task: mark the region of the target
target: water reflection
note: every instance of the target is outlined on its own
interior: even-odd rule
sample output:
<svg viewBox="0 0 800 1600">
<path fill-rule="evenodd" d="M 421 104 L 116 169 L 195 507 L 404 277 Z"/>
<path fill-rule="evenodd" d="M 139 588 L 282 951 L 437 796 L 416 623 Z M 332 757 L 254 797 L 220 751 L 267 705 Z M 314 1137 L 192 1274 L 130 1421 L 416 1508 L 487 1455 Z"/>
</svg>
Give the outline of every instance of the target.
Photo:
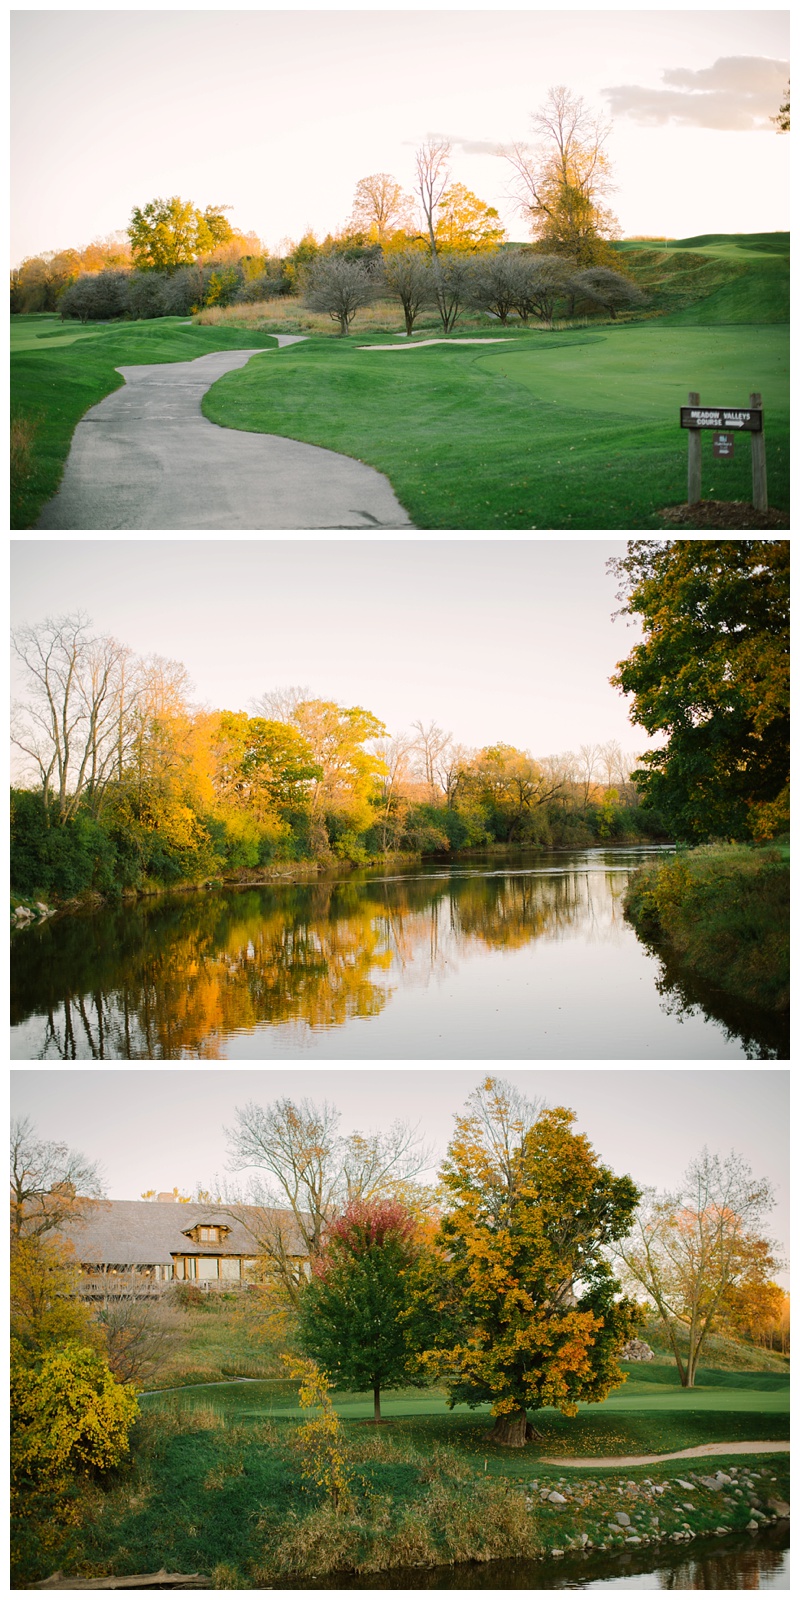
<svg viewBox="0 0 800 1600">
<path fill-rule="evenodd" d="M 371 1574 L 343 1579 L 316 1579 L 297 1588 L 336 1589 L 468 1590 L 489 1589 L 498 1593 L 516 1589 L 545 1591 L 559 1589 L 608 1590 L 617 1589 L 689 1591 L 696 1590 L 789 1590 L 789 1529 L 785 1522 L 754 1541 L 749 1534 L 718 1540 L 694 1541 L 690 1551 L 668 1545 L 634 1554 L 608 1555 L 599 1554 L 556 1561 L 503 1561 Z"/>
<path fill-rule="evenodd" d="M 577 1055 L 581 1057 L 670 1053 L 648 1030 L 673 1007 L 676 984 L 654 955 L 646 955 L 622 916 L 622 898 L 629 873 L 645 852 L 594 851 L 520 858 L 519 862 L 416 868 L 400 873 L 183 896 L 121 906 L 32 928 L 14 939 L 12 974 L 13 1055 L 18 1059 L 221 1059 L 248 1035 L 263 1050 L 266 1030 L 285 1054 L 367 1022 L 374 1037 L 363 1053 L 412 1058 L 432 1052 L 416 1039 L 421 1028 L 434 1029 L 439 1054 L 465 1055 L 456 1030 L 466 1002 L 476 1006 L 476 1048 L 481 1055 Z M 565 1021 L 577 993 L 595 1010 L 592 1036 L 576 1046 Z M 780 1041 L 747 1022 L 747 1048 L 756 1059 L 779 1050 Z M 680 1003 L 718 1019 L 738 1042 L 744 1019 L 725 1019 L 694 994 Z M 478 1038 L 491 1013 L 493 1031 L 484 1049 Z M 530 965 L 537 952 L 540 962 L 555 963 L 552 975 Z M 534 1021 L 541 1034 L 542 1048 L 530 1039 Z"/>
</svg>

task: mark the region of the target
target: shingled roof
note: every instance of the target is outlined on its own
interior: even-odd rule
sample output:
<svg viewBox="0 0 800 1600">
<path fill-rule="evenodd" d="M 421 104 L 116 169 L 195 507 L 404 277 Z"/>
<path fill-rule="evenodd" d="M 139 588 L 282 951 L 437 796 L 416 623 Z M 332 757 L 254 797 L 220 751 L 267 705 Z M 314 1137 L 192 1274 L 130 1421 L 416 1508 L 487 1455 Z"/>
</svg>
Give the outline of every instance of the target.
<svg viewBox="0 0 800 1600">
<path fill-rule="evenodd" d="M 61 1234 L 74 1248 L 76 1259 L 87 1265 L 110 1263 L 131 1265 L 168 1264 L 175 1254 L 218 1256 L 222 1254 L 252 1256 L 258 1254 L 257 1238 L 264 1228 L 279 1223 L 289 1255 L 302 1257 L 307 1253 L 291 1212 L 237 1205 L 234 1214 L 218 1206 L 198 1202 L 102 1201 L 92 1205 L 81 1222 L 71 1223 Z M 230 1229 L 219 1244 L 197 1243 L 185 1233 L 198 1225 L 217 1225 Z"/>
</svg>

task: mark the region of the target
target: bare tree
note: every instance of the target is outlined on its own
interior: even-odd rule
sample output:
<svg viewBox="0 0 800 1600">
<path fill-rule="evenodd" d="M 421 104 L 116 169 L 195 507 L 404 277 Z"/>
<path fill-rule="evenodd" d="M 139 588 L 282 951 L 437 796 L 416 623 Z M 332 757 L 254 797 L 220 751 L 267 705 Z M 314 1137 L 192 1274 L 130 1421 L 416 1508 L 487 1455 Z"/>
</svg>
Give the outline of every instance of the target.
<svg viewBox="0 0 800 1600">
<path fill-rule="evenodd" d="M 416 736 L 411 747 L 419 754 L 422 766 L 422 773 L 429 790 L 429 796 L 432 801 L 439 797 L 441 789 L 438 773 L 439 763 L 445 759 L 448 748 L 452 741 L 452 733 L 443 731 L 433 720 L 426 727 L 420 719 L 411 725 Z"/>
<path fill-rule="evenodd" d="M 573 274 L 569 263 L 558 255 L 522 255 L 516 266 L 513 283 L 513 304 L 524 324 L 532 314 L 550 327 L 553 320 L 557 303 L 562 299 L 570 299 L 572 292 Z"/>
<path fill-rule="evenodd" d="M 230 1170 L 255 1172 L 247 1188 L 247 1203 L 260 1209 L 257 1217 L 236 1209 L 244 1203 L 239 1195 L 228 1195 L 225 1206 L 246 1221 L 270 1269 L 274 1272 L 292 1303 L 298 1300 L 297 1242 L 311 1261 L 320 1252 L 325 1226 L 350 1200 L 391 1194 L 425 1168 L 429 1160 L 415 1129 L 397 1121 L 385 1133 L 339 1135 L 340 1115 L 332 1105 L 283 1099 L 265 1107 L 251 1102 L 236 1111 L 236 1127 L 225 1131 L 231 1143 Z M 293 1228 L 287 1228 L 286 1207 L 291 1215 Z"/>
<path fill-rule="evenodd" d="M 10 1142 L 10 1198 L 12 1239 L 40 1238 L 58 1229 L 67 1221 L 73 1222 L 80 1213 L 103 1196 L 103 1181 L 99 1168 L 78 1152 L 71 1150 L 64 1144 L 39 1139 L 29 1118 L 12 1122 Z"/>
<path fill-rule="evenodd" d="M 433 294 L 444 332 L 449 333 L 453 328 L 464 306 L 469 300 L 473 278 L 474 266 L 472 257 L 455 251 L 436 257 L 432 265 L 432 286 Z"/>
<path fill-rule="evenodd" d="M 57 802 L 59 821 L 69 821 L 84 796 L 96 802 L 119 763 L 121 741 L 129 737 L 131 716 L 136 696 L 136 678 L 130 651 L 109 637 L 90 637 L 88 618 L 81 612 L 18 628 L 12 636 L 15 653 L 26 671 L 29 698 L 15 706 L 12 740 L 33 764 L 40 780 L 46 809 L 53 797 Z"/>
<path fill-rule="evenodd" d="M 120 1294 L 117 1284 L 113 1297 L 108 1297 L 94 1315 L 94 1321 L 103 1333 L 110 1368 L 118 1382 L 141 1384 L 154 1376 L 167 1344 L 170 1331 L 164 1320 L 163 1307 L 159 1301 L 144 1298 L 132 1281 L 130 1286 Z"/>
<path fill-rule="evenodd" d="M 285 686 L 266 692 L 251 702 L 252 709 L 258 714 L 270 719 L 289 724 L 294 724 L 298 707 L 313 698 L 311 690 L 306 686 Z"/>
<path fill-rule="evenodd" d="M 376 741 L 374 747 L 375 753 L 383 765 L 384 771 L 380 779 L 381 803 L 382 848 L 385 852 L 389 846 L 397 847 L 409 806 L 404 800 L 403 789 L 410 777 L 408 758 L 410 752 L 415 748 L 413 740 L 407 734 Z"/>
<path fill-rule="evenodd" d="M 644 1289 L 666 1330 L 683 1387 L 693 1388 L 702 1349 L 731 1287 L 746 1280 L 753 1267 L 762 1268 L 765 1248 L 770 1246 L 753 1232 L 774 1202 L 772 1187 L 767 1179 L 755 1179 L 743 1158 L 732 1151 L 724 1160 L 704 1149 L 688 1168 L 680 1186 L 674 1192 L 658 1196 L 652 1189 L 645 1195 L 632 1232 L 616 1250 L 631 1283 Z"/>
<path fill-rule="evenodd" d="M 409 250 L 389 252 L 384 261 L 384 276 L 387 287 L 400 301 L 404 315 L 406 335 L 411 338 L 416 319 L 422 309 L 435 303 L 429 258 L 418 250 Z"/>
<path fill-rule="evenodd" d="M 417 180 L 416 189 L 428 238 L 432 260 L 436 260 L 438 255 L 436 237 L 436 213 L 449 184 L 451 147 L 449 141 L 443 138 L 431 137 L 417 150 L 415 159 Z"/>
<path fill-rule="evenodd" d="M 375 299 L 378 286 L 377 276 L 362 261 L 352 261 L 341 255 L 319 255 L 312 264 L 304 299 L 309 309 L 327 312 L 333 320 L 338 322 L 341 337 L 347 335 L 350 324 L 358 310 Z"/>
</svg>

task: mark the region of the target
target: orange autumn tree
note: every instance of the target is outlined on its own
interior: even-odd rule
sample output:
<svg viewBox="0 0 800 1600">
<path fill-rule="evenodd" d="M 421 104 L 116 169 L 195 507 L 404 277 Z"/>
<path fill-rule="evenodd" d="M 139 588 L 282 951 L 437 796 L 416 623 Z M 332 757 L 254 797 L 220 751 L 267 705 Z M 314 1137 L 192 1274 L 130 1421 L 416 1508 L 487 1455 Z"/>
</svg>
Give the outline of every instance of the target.
<svg viewBox="0 0 800 1600">
<path fill-rule="evenodd" d="M 441 1224 L 441 1242 L 446 1255 L 446 1286 L 438 1339 L 448 1375 L 450 1405 L 491 1403 L 495 1420 L 491 1440 L 520 1448 L 534 1433 L 526 1413 L 549 1405 L 574 1416 L 579 1401 L 600 1401 L 624 1379 L 615 1357 L 642 1320 L 633 1300 L 618 1298 L 619 1287 L 603 1254 L 607 1246 L 627 1233 L 639 1194 L 630 1176 L 618 1177 L 601 1163 L 586 1137 L 573 1132 L 574 1113 L 563 1108 L 545 1109 L 530 1105 L 504 1084 L 488 1077 L 458 1119 L 441 1177 L 450 1203 Z"/>
</svg>

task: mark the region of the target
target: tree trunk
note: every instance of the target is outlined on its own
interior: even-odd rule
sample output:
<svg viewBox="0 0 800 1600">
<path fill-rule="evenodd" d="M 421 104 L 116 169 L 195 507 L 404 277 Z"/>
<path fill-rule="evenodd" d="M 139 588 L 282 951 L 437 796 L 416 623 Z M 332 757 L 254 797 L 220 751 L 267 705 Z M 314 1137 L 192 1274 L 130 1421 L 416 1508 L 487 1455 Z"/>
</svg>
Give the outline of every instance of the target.
<svg viewBox="0 0 800 1600">
<path fill-rule="evenodd" d="M 380 1399 L 380 1384 L 375 1384 L 373 1388 L 374 1406 L 374 1422 L 378 1424 L 381 1420 Z"/>
<path fill-rule="evenodd" d="M 512 1414 L 500 1416 L 495 1419 L 494 1425 L 488 1437 L 490 1443 L 521 1449 L 530 1439 L 539 1439 L 543 1437 L 530 1425 L 524 1408 Z"/>
</svg>

